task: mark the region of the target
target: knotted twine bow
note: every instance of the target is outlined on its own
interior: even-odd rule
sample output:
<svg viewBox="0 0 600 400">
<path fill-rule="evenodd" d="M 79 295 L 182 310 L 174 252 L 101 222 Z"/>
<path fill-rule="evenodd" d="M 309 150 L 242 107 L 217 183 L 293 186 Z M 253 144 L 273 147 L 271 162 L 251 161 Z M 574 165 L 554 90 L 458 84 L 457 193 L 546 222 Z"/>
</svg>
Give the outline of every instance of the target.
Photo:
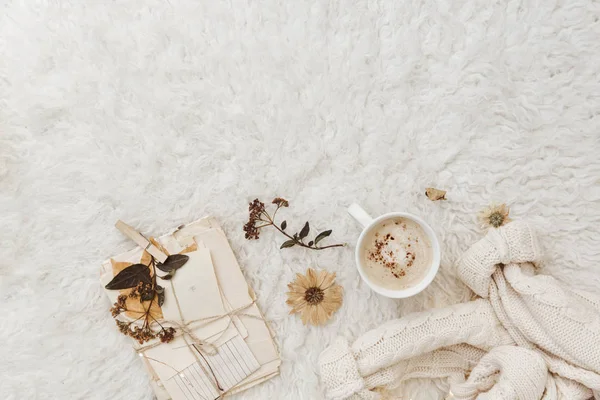
<svg viewBox="0 0 600 400">
<path fill-rule="evenodd" d="M 219 395 L 218 399 L 222 399 L 233 387 L 227 390 L 222 389 L 212 368 L 203 354 L 210 355 L 216 355 L 219 349 L 212 343 L 199 338 L 193 331 L 192 326 L 199 327 L 219 320 L 223 318 L 229 317 L 229 322 L 225 328 L 213 341 L 217 341 L 226 332 L 233 321 L 232 317 L 241 315 L 261 320 L 264 319 L 253 314 L 240 313 L 255 304 L 255 300 L 246 305 L 237 308 L 226 313 L 193 320 L 186 322 L 183 315 L 175 289 L 173 282 L 169 281 L 176 303 L 181 322 L 177 321 L 165 320 L 163 324 L 176 327 L 177 331 L 175 337 L 181 336 L 207 377 L 212 377 L 209 381 L 215 390 Z M 158 362 L 172 369 L 181 375 L 181 372 L 169 365 L 158 360 L 145 356 L 145 351 L 163 344 L 160 341 L 136 348 L 137 353 L 149 360 Z M 202 361 L 208 366 L 208 371 Z M 217 280 L 220 289 L 220 285 Z"/>
</svg>

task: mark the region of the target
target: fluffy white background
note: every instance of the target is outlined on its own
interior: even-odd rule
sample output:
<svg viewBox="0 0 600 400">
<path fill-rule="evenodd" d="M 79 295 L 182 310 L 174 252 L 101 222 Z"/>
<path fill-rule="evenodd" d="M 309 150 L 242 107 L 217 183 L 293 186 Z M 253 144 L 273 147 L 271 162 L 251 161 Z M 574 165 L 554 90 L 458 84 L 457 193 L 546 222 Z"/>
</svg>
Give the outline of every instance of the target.
<svg viewBox="0 0 600 400">
<path fill-rule="evenodd" d="M 600 231 L 600 4 L 596 1 L 351 1 L 106 1 L 37 3 L 8 0 L 0 4 L 0 338 L 0 393 L 4 399 L 152 399 L 147 377 L 128 340 L 117 332 L 97 277 L 101 260 L 132 247 L 112 226 L 119 217 L 150 235 L 212 213 L 221 221 L 266 314 L 276 330 L 283 360 L 281 376 L 237 397 L 245 399 L 322 399 L 316 364 L 319 351 L 339 333 L 353 338 L 382 322 L 414 310 L 460 301 L 469 295 L 452 277 L 452 264 L 466 247 L 482 235 L 475 222 L 476 212 L 492 201 L 509 202 L 514 218 L 529 218 L 539 229 L 549 258 L 545 269 L 568 283 L 597 290 L 600 285 L 598 238 Z M 373 294 L 359 279 L 351 257 L 359 228 L 346 214 L 345 207 L 356 200 L 373 214 L 402 209 L 421 215 L 434 226 L 443 244 L 442 273 L 428 290 L 410 301 L 391 300 Z M 256 242 L 244 241 L 242 229 L 249 200 L 257 196 L 267 201 L 277 194 L 292 201 L 284 217 L 298 230 L 307 218 L 319 229 L 333 228 L 332 240 L 349 242 L 348 248 L 316 253 L 295 249 L 279 251 L 280 237 L 268 231 Z M 344 305 L 329 325 L 318 328 L 303 326 L 284 305 L 286 284 L 309 266 L 336 271 L 346 294 Z M 422 192 L 431 185 L 449 190 L 448 202 L 429 202 Z M 412 391 L 414 400 L 439 398 L 435 390 Z"/>
</svg>

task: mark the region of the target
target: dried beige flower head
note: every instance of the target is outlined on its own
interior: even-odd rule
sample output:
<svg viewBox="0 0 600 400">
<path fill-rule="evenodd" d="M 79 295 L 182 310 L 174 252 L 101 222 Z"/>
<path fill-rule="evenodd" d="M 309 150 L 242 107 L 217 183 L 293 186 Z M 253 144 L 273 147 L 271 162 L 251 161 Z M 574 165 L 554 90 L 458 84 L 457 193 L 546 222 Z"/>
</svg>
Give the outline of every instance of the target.
<svg viewBox="0 0 600 400">
<path fill-rule="evenodd" d="M 328 321 L 332 316 L 342 305 L 343 294 L 342 287 L 334 283 L 336 274 L 325 271 L 315 272 L 312 268 L 308 268 L 306 275 L 297 274 L 295 280 L 287 285 L 290 291 L 287 293 L 288 299 L 286 302 L 292 309 L 289 314 L 300 313 L 303 324 L 321 325 Z"/>
<path fill-rule="evenodd" d="M 509 222 L 510 218 L 508 217 L 509 213 L 509 208 L 506 204 L 496 205 L 492 204 L 492 205 L 488 207 L 479 213 L 478 217 L 481 224 L 483 228 L 492 227 L 497 228 Z"/>
</svg>

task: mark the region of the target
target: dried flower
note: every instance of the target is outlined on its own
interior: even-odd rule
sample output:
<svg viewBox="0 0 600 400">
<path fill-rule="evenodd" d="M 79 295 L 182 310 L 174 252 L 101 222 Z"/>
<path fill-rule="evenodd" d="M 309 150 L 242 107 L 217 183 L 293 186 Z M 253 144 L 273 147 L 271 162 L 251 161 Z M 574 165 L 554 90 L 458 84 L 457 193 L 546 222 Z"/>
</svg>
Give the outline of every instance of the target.
<svg viewBox="0 0 600 400">
<path fill-rule="evenodd" d="M 152 283 L 139 282 L 137 286 L 129 293 L 128 297 L 135 298 L 139 297 L 143 301 L 148 301 L 152 299 L 155 295 L 155 291 Z"/>
<path fill-rule="evenodd" d="M 134 330 L 129 329 L 128 334 L 133 338 L 138 341 L 138 343 L 142 344 L 155 338 L 156 335 L 147 324 L 142 327 L 136 326 L 132 329 Z"/>
<path fill-rule="evenodd" d="M 341 307 L 343 296 L 342 287 L 334 283 L 336 275 L 325 271 L 315 272 L 313 269 L 309 268 L 306 275 L 297 274 L 295 280 L 287 285 L 290 291 L 287 293 L 288 299 L 286 302 L 292 309 L 289 314 L 300 313 L 303 324 L 321 325 L 328 321 L 337 310 Z"/>
<path fill-rule="evenodd" d="M 116 320 L 116 323 L 121 333 L 128 335 L 129 330 L 130 332 L 129 326 L 130 328 L 130 323 L 124 322 L 125 321 Z"/>
<path fill-rule="evenodd" d="M 163 328 L 158 334 L 158 336 L 163 343 L 167 343 L 174 339 L 175 329 L 171 327 L 167 328 Z"/>
<path fill-rule="evenodd" d="M 255 224 L 260 221 L 265 222 L 261 217 L 265 211 L 265 204 L 256 199 L 251 203 L 249 203 L 249 221 L 244 225 L 243 229 L 246 233 L 245 234 L 245 238 L 250 240 L 259 238 L 259 229 Z"/>
<path fill-rule="evenodd" d="M 259 239 L 260 229 L 265 227 L 272 226 L 289 239 L 280 246 L 281 249 L 292 247 L 298 245 L 298 246 L 315 250 L 320 250 L 328 248 L 345 246 L 345 244 L 337 244 L 325 246 L 318 246 L 319 242 L 327 237 L 332 233 L 331 229 L 320 232 L 313 240 L 305 240 L 309 233 L 310 229 L 309 222 L 306 222 L 300 231 L 291 235 L 285 231 L 288 225 L 286 219 L 279 224 L 275 222 L 275 216 L 280 208 L 289 206 L 289 202 L 285 199 L 280 197 L 276 197 L 272 201 L 277 207 L 271 216 L 268 212 L 263 203 L 256 199 L 249 205 L 249 220 L 243 227 L 246 240 Z"/>
<path fill-rule="evenodd" d="M 125 308 L 126 300 L 127 300 L 127 296 L 122 294 L 118 296 L 117 300 L 117 304 L 122 307 Z"/>
<path fill-rule="evenodd" d="M 287 207 L 289 206 L 289 202 L 286 200 L 280 197 L 276 197 L 272 202 L 272 204 L 276 204 L 279 207 Z"/>
<path fill-rule="evenodd" d="M 164 328 L 159 321 L 162 316 L 161 307 L 165 299 L 164 288 L 157 284 L 157 268 L 168 273 L 170 277 L 188 261 L 189 257 L 182 254 L 169 255 L 163 263 L 158 263 L 152 255 L 144 251 L 139 264 L 111 261 L 116 274 L 113 278 L 105 287 L 105 289 L 122 291 L 110 310 L 120 332 L 133 338 L 141 344 L 157 337 L 163 342 L 171 341 L 174 337 L 175 328 Z M 116 318 L 123 313 L 125 317 L 130 317 L 131 321 L 125 321 Z M 157 332 L 152 328 L 158 324 L 161 329 Z"/>
<path fill-rule="evenodd" d="M 117 299 L 117 302 L 114 303 L 110 310 L 113 317 L 116 317 L 123 312 L 127 310 L 126 305 L 127 296 L 125 295 L 119 295 Z"/>
<path fill-rule="evenodd" d="M 480 222 L 483 228 L 492 227 L 497 228 L 509 222 L 510 218 L 508 217 L 509 213 L 509 208 L 506 204 L 496 205 L 492 204 L 492 205 L 480 212 L 478 216 Z"/>
<path fill-rule="evenodd" d="M 118 307 L 117 303 L 114 303 L 113 308 L 112 306 L 110 310 L 113 318 L 117 317 L 122 311 L 125 311 L 119 307 Z"/>
</svg>

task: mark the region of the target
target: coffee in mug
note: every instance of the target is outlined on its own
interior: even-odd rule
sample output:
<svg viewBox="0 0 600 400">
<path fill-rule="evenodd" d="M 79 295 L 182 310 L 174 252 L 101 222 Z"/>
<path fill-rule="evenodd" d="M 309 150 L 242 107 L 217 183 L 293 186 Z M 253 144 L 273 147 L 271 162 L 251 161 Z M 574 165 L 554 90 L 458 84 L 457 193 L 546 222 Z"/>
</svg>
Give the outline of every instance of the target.
<svg viewBox="0 0 600 400">
<path fill-rule="evenodd" d="M 349 214 L 363 227 L 355 249 L 355 260 L 358 271 L 362 279 L 377 293 L 392 298 L 406 298 L 415 295 L 425 289 L 433 280 L 440 266 L 441 253 L 439 242 L 433 230 L 424 220 L 417 216 L 406 212 L 392 212 L 373 218 L 357 204 L 352 204 L 348 209 Z"/>
<path fill-rule="evenodd" d="M 363 242 L 361 255 L 365 273 L 375 284 L 391 290 L 407 289 L 420 282 L 425 278 L 432 264 L 433 253 L 428 236 L 420 225 L 412 219 L 397 217 L 381 221 L 370 229 Z"/>
</svg>

